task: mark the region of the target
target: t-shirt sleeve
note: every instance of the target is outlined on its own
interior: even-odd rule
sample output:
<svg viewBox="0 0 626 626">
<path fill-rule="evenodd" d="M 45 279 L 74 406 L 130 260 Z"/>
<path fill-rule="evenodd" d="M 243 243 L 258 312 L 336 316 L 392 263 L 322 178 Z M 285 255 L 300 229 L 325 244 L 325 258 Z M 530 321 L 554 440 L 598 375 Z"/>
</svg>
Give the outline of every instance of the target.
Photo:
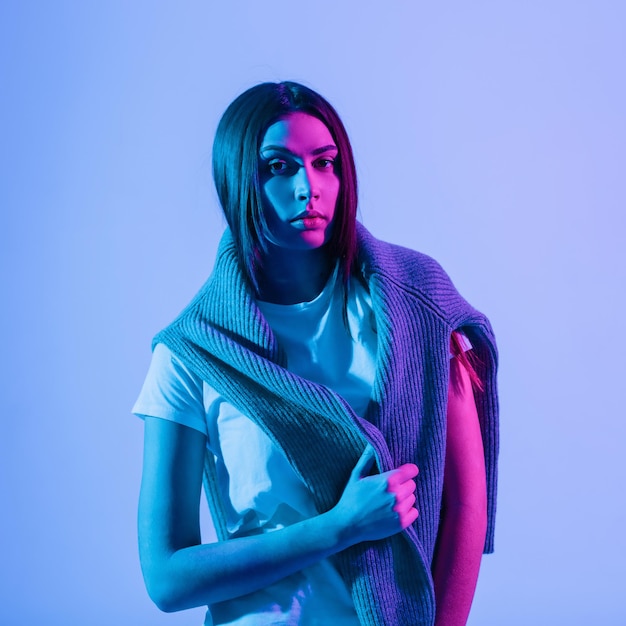
<svg viewBox="0 0 626 626">
<path fill-rule="evenodd" d="M 203 382 L 198 376 L 194 374 L 162 343 L 155 346 L 147 375 L 138 398 L 131 412 L 142 418 L 148 416 L 166 419 L 194 429 L 207 434 L 203 396 Z"/>
</svg>

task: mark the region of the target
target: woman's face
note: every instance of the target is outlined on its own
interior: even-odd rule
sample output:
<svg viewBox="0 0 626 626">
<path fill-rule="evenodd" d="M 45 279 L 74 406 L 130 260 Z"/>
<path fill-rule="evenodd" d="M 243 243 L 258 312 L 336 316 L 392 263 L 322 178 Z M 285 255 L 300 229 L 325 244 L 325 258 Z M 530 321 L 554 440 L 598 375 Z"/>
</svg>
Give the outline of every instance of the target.
<svg viewBox="0 0 626 626">
<path fill-rule="evenodd" d="M 270 125 L 262 140 L 260 152 L 260 176 L 266 217 L 272 243 L 281 247 L 296 250 L 309 250 L 319 248 L 329 241 L 333 226 L 340 185 L 336 162 L 338 150 L 328 128 L 318 119 L 305 113 L 295 112 Z"/>
</svg>

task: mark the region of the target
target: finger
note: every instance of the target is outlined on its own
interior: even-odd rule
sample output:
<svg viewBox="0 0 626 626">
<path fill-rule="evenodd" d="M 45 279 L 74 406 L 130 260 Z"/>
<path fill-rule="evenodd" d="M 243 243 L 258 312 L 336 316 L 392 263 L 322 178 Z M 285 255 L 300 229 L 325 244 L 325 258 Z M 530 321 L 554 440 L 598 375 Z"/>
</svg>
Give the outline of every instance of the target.
<svg viewBox="0 0 626 626">
<path fill-rule="evenodd" d="M 416 501 L 416 497 L 415 494 L 411 494 L 402 500 L 397 501 L 396 505 L 392 509 L 401 516 L 406 514 L 411 508 L 413 508 Z"/>
<path fill-rule="evenodd" d="M 351 474 L 351 479 L 359 479 L 368 474 L 375 460 L 375 451 L 371 444 L 368 444 L 358 461 Z"/>
<path fill-rule="evenodd" d="M 387 490 L 391 493 L 395 494 L 396 501 L 401 501 L 408 497 L 415 492 L 416 488 L 416 484 L 414 480 L 411 480 L 395 486 L 392 488 L 388 486 Z"/>
<path fill-rule="evenodd" d="M 399 521 L 402 529 L 404 529 L 411 525 L 414 521 L 418 518 L 419 514 L 418 510 L 415 508 L 410 508 L 407 512 L 399 516 Z"/>
<path fill-rule="evenodd" d="M 418 475 L 419 471 L 418 467 L 416 465 L 409 463 L 410 464 L 405 464 L 396 469 L 389 472 L 388 475 L 388 484 L 393 487 L 414 478 Z"/>
</svg>

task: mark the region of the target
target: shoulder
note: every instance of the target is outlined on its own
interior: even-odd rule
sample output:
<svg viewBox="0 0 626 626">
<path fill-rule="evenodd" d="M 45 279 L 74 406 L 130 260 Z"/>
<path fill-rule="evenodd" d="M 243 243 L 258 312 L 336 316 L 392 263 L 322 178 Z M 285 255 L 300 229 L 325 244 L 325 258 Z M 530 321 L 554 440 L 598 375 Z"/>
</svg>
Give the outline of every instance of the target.
<svg viewBox="0 0 626 626">
<path fill-rule="evenodd" d="M 370 234 L 360 223 L 358 227 L 360 269 L 367 283 L 375 280 L 394 290 L 416 298 L 424 305 L 432 309 L 439 315 L 449 320 L 453 326 L 458 323 L 455 318 L 475 312 L 465 299 L 461 296 L 447 273 L 435 259 L 421 252 L 377 239 Z"/>
<path fill-rule="evenodd" d="M 451 284 L 451 280 L 440 264 L 433 258 L 421 252 L 402 246 L 377 239 L 360 224 L 358 224 L 359 261 L 362 266 L 362 270 L 369 273 L 376 272 L 395 277 L 397 280 L 425 288 L 431 287 L 439 283 Z"/>
<path fill-rule="evenodd" d="M 162 343 L 158 343 L 155 347 L 149 369 L 140 394 L 133 408 L 133 413 L 142 417 L 156 417 L 179 423 L 204 433 L 206 429 L 205 425 L 203 399 L 203 381 L 187 367 Z"/>
<path fill-rule="evenodd" d="M 157 343 L 154 347 L 149 373 L 156 379 L 163 383 L 167 382 L 171 385 L 179 387 L 186 387 L 190 393 L 197 394 L 201 389 L 201 380 L 163 343 Z"/>
</svg>

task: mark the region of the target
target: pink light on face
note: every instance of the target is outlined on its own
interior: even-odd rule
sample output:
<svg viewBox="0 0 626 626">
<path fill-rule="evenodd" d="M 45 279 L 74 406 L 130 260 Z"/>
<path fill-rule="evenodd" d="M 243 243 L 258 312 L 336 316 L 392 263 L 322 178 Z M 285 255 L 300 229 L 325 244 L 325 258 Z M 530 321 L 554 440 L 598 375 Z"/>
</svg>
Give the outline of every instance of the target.
<svg viewBox="0 0 626 626">
<path fill-rule="evenodd" d="M 296 250 L 316 249 L 327 243 L 331 235 L 340 184 L 335 163 L 338 151 L 330 132 L 323 122 L 305 113 L 293 113 L 271 125 L 264 136 L 260 150 L 263 195 L 265 202 L 264 206 L 272 243 L 281 247 Z"/>
</svg>

